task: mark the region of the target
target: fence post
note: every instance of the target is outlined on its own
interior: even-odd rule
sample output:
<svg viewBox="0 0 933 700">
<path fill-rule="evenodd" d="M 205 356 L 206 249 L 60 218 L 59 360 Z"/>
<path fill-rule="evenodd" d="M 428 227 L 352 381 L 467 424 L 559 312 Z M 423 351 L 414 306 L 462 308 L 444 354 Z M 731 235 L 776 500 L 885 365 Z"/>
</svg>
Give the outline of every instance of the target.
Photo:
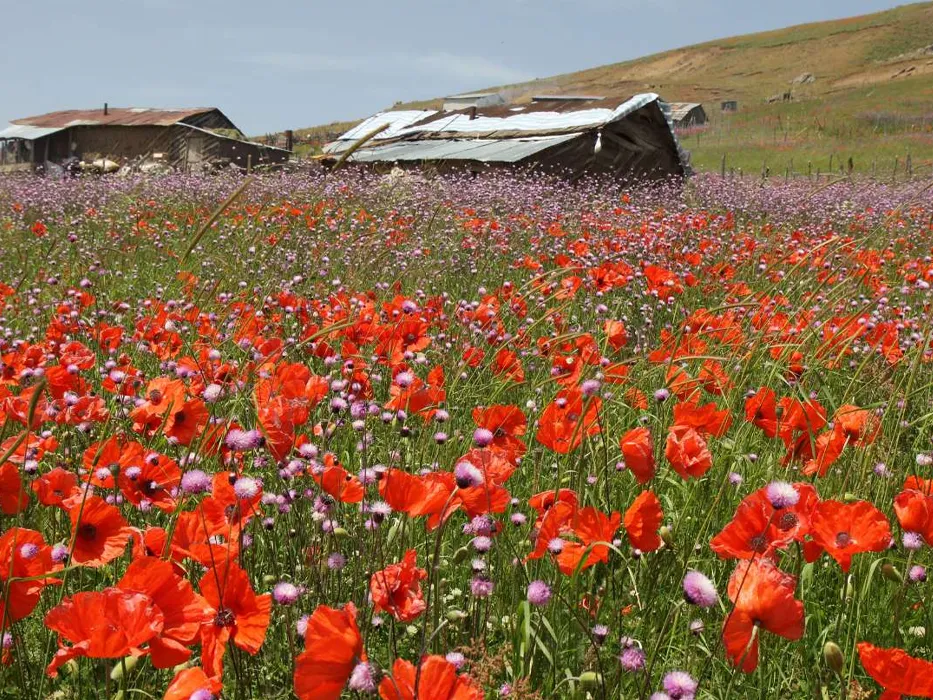
<svg viewBox="0 0 933 700">
<path fill-rule="evenodd" d="M 894 160 L 894 165 L 892 173 L 892 183 L 896 182 L 896 177 L 898 166 L 899 160 L 897 156 L 896 156 Z"/>
<path fill-rule="evenodd" d="M 725 179 L 726 169 L 726 155 L 727 154 L 723 153 L 721 161 L 721 177 Z"/>
<path fill-rule="evenodd" d="M 911 179 L 912 175 L 912 159 L 909 150 L 906 157 L 906 170 L 908 179 Z"/>
<path fill-rule="evenodd" d="M 808 160 L 807 169 L 807 174 L 808 180 L 812 180 L 812 161 Z"/>
<path fill-rule="evenodd" d="M 834 154 L 831 153 L 829 160 L 829 164 L 828 171 L 831 174 L 833 171 L 833 158 Z"/>
</svg>

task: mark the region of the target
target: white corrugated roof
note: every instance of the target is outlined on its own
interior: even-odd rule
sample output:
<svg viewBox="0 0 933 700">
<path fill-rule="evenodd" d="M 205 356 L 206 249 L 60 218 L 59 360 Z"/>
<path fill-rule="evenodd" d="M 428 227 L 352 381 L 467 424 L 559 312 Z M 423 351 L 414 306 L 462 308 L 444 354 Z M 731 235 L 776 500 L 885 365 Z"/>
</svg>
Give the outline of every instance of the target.
<svg viewBox="0 0 933 700">
<path fill-rule="evenodd" d="M 408 141 L 401 141 L 362 149 L 351 156 L 354 162 L 430 161 L 443 160 L 466 160 L 482 162 L 515 163 L 527 157 L 551 147 L 579 137 L 578 133 L 553 136 L 506 139 L 439 139 Z"/>
<path fill-rule="evenodd" d="M 9 124 L 6 128 L 0 131 L 0 139 L 16 139 L 35 140 L 62 130 L 65 127 L 38 127 L 27 125 Z"/>
</svg>

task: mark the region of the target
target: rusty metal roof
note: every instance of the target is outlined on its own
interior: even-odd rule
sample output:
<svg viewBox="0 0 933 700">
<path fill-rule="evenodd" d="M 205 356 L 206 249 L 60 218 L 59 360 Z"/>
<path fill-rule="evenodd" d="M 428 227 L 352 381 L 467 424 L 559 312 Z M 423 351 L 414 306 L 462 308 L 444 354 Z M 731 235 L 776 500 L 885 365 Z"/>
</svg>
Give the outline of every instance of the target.
<svg viewBox="0 0 933 700">
<path fill-rule="evenodd" d="M 139 126 L 144 125 L 171 126 L 188 118 L 220 110 L 212 107 L 178 109 L 133 108 L 108 107 L 106 115 L 103 108 L 89 110 L 67 110 L 14 120 L 10 123 L 15 124 L 51 128 L 64 128 L 81 125 Z"/>
</svg>

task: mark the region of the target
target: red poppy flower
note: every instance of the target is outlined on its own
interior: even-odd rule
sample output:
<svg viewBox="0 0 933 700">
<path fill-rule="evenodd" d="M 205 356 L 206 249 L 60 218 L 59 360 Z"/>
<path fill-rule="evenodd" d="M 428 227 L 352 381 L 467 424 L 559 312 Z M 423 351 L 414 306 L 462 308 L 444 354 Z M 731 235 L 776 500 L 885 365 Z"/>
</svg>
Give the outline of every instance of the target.
<svg viewBox="0 0 933 700">
<path fill-rule="evenodd" d="M 31 487 L 36 494 L 40 504 L 47 506 L 54 506 L 67 509 L 65 502 L 79 492 L 77 475 L 60 467 L 56 467 L 32 481 Z"/>
<path fill-rule="evenodd" d="M 348 603 L 340 610 L 321 605 L 308 618 L 305 636 L 305 651 L 296 658 L 294 674 L 295 693 L 300 700 L 338 700 L 355 666 L 366 659 L 362 638 L 356 622 L 357 611 L 353 603 Z"/>
<path fill-rule="evenodd" d="M 467 675 L 457 675 L 456 667 L 442 656 L 432 655 L 424 658 L 420 666 L 420 678 L 417 668 L 409 661 L 397 658 L 393 665 L 391 677 L 384 677 L 378 686 L 381 700 L 483 700 L 485 695 L 481 688 Z M 417 684 L 417 695 L 414 693 Z"/>
<path fill-rule="evenodd" d="M 199 399 L 185 400 L 179 405 L 172 408 L 164 425 L 164 434 L 182 445 L 189 445 L 196 437 L 200 435 L 207 423 L 209 415 L 205 403 Z"/>
<path fill-rule="evenodd" d="M 512 458 L 522 456 L 527 449 L 523 441 L 518 438 L 526 433 L 527 425 L 527 420 L 521 409 L 513 405 L 494 405 L 484 408 L 473 408 L 472 417 L 477 427 L 485 429 L 493 434 L 493 440 L 488 447 L 504 452 Z"/>
<path fill-rule="evenodd" d="M 25 489 L 21 479 L 19 467 L 8 461 L 0 466 L 0 512 L 6 515 L 15 515 L 25 510 L 29 502 L 29 492 Z"/>
<path fill-rule="evenodd" d="M 211 619 L 212 610 L 204 598 L 195 593 L 190 583 L 176 572 L 173 564 L 155 557 L 143 557 L 132 562 L 117 586 L 121 590 L 142 593 L 148 596 L 164 617 L 164 625 L 160 633 L 150 640 L 151 661 L 155 668 L 169 668 L 187 661 L 191 654 L 189 647 L 197 638 L 201 625 Z"/>
<path fill-rule="evenodd" d="M 715 403 L 708 403 L 702 406 L 695 401 L 685 401 L 675 405 L 673 411 L 673 426 L 692 428 L 703 436 L 711 435 L 715 437 L 722 437 L 731 425 L 731 416 L 727 410 L 717 410 Z"/>
<path fill-rule="evenodd" d="M 209 570 L 200 581 L 201 593 L 213 610 L 213 619 L 201 627 L 202 665 L 210 677 L 222 677 L 222 661 L 228 641 L 233 641 L 234 645 L 254 656 L 263 644 L 270 621 L 272 600 L 269 594 L 257 595 L 250 584 L 248 574 L 233 561 L 227 561 Z"/>
<path fill-rule="evenodd" d="M 372 575 L 369 587 L 375 610 L 388 612 L 401 622 L 411 622 L 423 613 L 426 607 L 419 581 L 427 577 L 426 571 L 416 566 L 417 551 L 413 549 L 407 551 L 402 561 L 388 566 Z"/>
<path fill-rule="evenodd" d="M 562 550 L 556 557 L 559 569 L 564 575 L 571 575 L 578 570 L 582 571 L 601 562 L 608 562 L 610 550 L 606 543 L 611 543 L 621 523 L 621 515 L 617 512 L 607 515 L 592 507 L 587 507 L 577 511 L 574 516 L 571 530 L 574 540 L 565 540 Z"/>
<path fill-rule="evenodd" d="M 207 691 L 212 697 L 220 694 L 223 684 L 219 679 L 209 678 L 202 668 L 198 667 L 184 669 L 176 673 L 162 700 L 188 700 L 199 691 Z"/>
<path fill-rule="evenodd" d="M 795 505 L 778 509 L 774 508 L 766 494 L 767 486 L 747 496 L 738 507 L 734 516 L 710 542 L 710 548 L 721 558 L 753 559 L 759 555 L 770 557 L 776 549 L 783 549 L 793 541 L 803 542 L 810 529 L 812 514 L 818 501 L 816 490 L 807 483 L 794 483 L 794 487 L 798 494 L 798 501 Z"/>
<path fill-rule="evenodd" d="M 516 383 L 523 383 L 525 379 L 524 369 L 518 356 L 515 352 L 506 348 L 501 348 L 496 354 L 491 367 L 492 372 L 498 377 L 502 377 Z"/>
<path fill-rule="evenodd" d="M 572 452 L 581 444 L 584 437 L 598 434 L 600 430 L 598 419 L 602 401 L 599 397 L 585 398 L 579 389 L 564 389 L 559 392 L 555 398 L 544 410 L 539 420 L 539 427 L 536 437 L 537 441 L 549 449 L 560 454 L 566 454 Z"/>
<path fill-rule="evenodd" d="M 894 498 L 894 509 L 900 525 L 905 532 L 916 532 L 923 536 L 928 544 L 933 544 L 933 496 L 912 489 L 902 491 Z"/>
<path fill-rule="evenodd" d="M 141 656 L 149 652 L 141 647 L 159 634 L 164 626 L 164 617 L 148 596 L 115 588 L 107 588 L 100 592 L 83 592 L 66 599 L 45 616 L 45 626 L 58 633 L 60 647 L 47 669 L 48 675 L 55 677 L 59 668 L 73 658 L 84 656 L 92 658 L 122 658 L 128 656 Z M 63 644 L 67 640 L 71 646 Z"/>
<path fill-rule="evenodd" d="M 735 605 L 723 626 L 723 642 L 730 661 L 744 672 L 751 673 L 758 665 L 758 630 L 763 629 L 791 640 L 800 639 L 804 629 L 804 607 L 802 602 L 794 598 L 796 578 L 779 570 L 774 563 L 767 559 L 739 562 L 728 583 L 728 595 Z"/>
<path fill-rule="evenodd" d="M 617 351 L 621 350 L 628 342 L 628 337 L 624 322 L 612 320 L 607 320 L 604 325 L 604 332 L 611 348 Z"/>
<path fill-rule="evenodd" d="M 651 480 L 655 473 L 655 462 L 653 452 L 653 443 L 650 429 L 643 427 L 638 427 L 629 431 L 620 438 L 620 447 L 625 465 L 634 475 L 639 484 L 644 484 Z"/>
<path fill-rule="evenodd" d="M 665 456 L 675 471 L 685 479 L 702 477 L 712 465 L 712 456 L 708 449 L 705 439 L 693 428 L 675 425 L 670 428 L 667 438 L 665 450 Z"/>
<path fill-rule="evenodd" d="M 536 526 L 540 525 L 540 520 L 555 503 L 562 502 L 568 503 L 576 507 L 579 500 L 577 494 L 571 489 L 561 489 L 557 490 L 551 490 L 539 493 L 532 496 L 528 499 L 528 505 L 538 513 L 539 521 Z"/>
<path fill-rule="evenodd" d="M 11 624 L 30 615 L 39 601 L 41 592 L 45 585 L 60 582 L 54 579 L 40 577 L 52 571 L 51 549 L 38 531 L 13 526 L 0 536 L 0 633 Z M 31 579 L 29 580 L 9 580 L 11 579 Z"/>
<path fill-rule="evenodd" d="M 405 513 L 411 517 L 431 516 L 440 519 L 441 512 L 445 511 L 444 515 L 445 519 L 451 511 L 451 495 L 455 487 L 453 475 L 448 479 L 439 474 L 431 474 L 423 476 L 414 476 L 397 469 L 390 469 L 382 477 L 379 483 L 379 494 L 393 510 Z"/>
<path fill-rule="evenodd" d="M 885 700 L 896 700 L 903 695 L 914 697 L 933 698 L 933 662 L 909 656 L 904 650 L 896 648 L 880 648 L 866 642 L 859 642 L 857 648 L 862 665 L 870 676 L 886 690 L 881 697 Z"/>
<path fill-rule="evenodd" d="M 122 555 L 133 531 L 116 507 L 108 504 L 99 496 L 89 496 L 83 499 L 78 498 L 71 501 L 68 512 L 72 526 L 72 540 L 71 559 L 74 563 L 94 567 L 103 565 Z"/>
<path fill-rule="evenodd" d="M 176 501 L 171 492 L 179 485 L 181 478 L 181 470 L 176 462 L 164 455 L 154 452 L 149 452 L 139 443 L 131 442 L 124 448 L 119 460 L 120 470 L 117 482 L 126 501 L 138 507 L 146 505 L 155 507 L 166 512 L 172 512 L 176 506 Z"/>
<path fill-rule="evenodd" d="M 655 551 L 661 547 L 661 541 L 658 531 L 663 520 L 663 513 L 659 499 L 652 491 L 643 491 L 633 502 L 624 515 L 624 527 L 632 547 L 645 552 Z"/>
<path fill-rule="evenodd" d="M 840 565 L 845 573 L 849 571 L 852 556 L 857 553 L 871 551 L 878 552 L 883 551 L 889 546 L 891 539 L 890 527 L 885 515 L 872 504 L 866 501 L 859 501 L 848 503 L 832 500 L 819 502 L 814 510 L 811 522 L 811 535 L 814 542 L 833 557 Z"/>
</svg>

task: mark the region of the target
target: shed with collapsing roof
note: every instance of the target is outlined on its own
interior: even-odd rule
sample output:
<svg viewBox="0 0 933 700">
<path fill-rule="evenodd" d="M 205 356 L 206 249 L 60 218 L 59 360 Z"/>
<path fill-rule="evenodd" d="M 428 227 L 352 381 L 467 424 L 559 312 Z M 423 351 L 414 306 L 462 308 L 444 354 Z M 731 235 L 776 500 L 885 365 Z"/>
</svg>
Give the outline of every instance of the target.
<svg viewBox="0 0 933 700">
<path fill-rule="evenodd" d="M 633 180 L 657 180 L 690 174 L 689 155 L 678 145 L 668 106 L 653 92 L 625 99 L 601 98 L 547 100 L 521 105 L 473 108 L 451 112 L 428 110 L 389 111 L 373 116 L 324 147 L 324 163 L 335 163 L 348 153 L 347 161 L 381 167 L 430 165 L 437 170 L 463 169 L 477 172 L 496 167 L 519 167 L 546 170 L 574 180 L 588 174 L 606 174 Z"/>
</svg>

